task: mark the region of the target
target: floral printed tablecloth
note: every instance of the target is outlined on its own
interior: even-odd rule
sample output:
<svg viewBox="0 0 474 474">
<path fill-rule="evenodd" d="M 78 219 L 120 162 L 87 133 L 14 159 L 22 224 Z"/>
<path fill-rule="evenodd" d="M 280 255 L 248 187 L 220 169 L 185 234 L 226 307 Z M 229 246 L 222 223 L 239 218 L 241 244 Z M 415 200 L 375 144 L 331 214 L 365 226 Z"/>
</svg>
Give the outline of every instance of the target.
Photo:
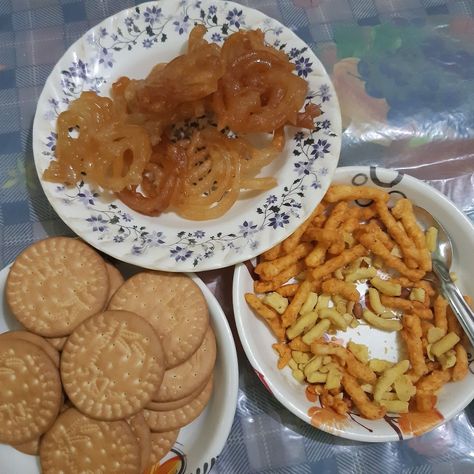
<svg viewBox="0 0 474 474">
<path fill-rule="evenodd" d="M 294 30 L 319 56 L 332 76 L 340 100 L 345 130 L 340 165 L 375 164 L 399 169 L 429 182 L 447 195 L 473 220 L 474 213 L 474 4 L 471 0 L 245 0 L 240 2 L 258 9 Z M 49 72 L 68 46 L 85 33 L 89 27 L 120 10 L 141 3 L 128 0 L 2 0 L 0 4 L 0 258 L 3 267 L 30 243 L 46 236 L 70 233 L 46 201 L 35 173 L 31 144 L 31 127 L 37 100 Z M 304 424 L 281 406 L 265 389 L 251 369 L 237 341 L 240 352 L 240 388 L 237 411 L 232 431 L 214 471 L 220 473 L 401 473 L 474 473 L 474 404 L 450 422 L 428 434 L 408 441 L 375 445 L 338 439 Z M 201 274 L 218 298 L 232 323 L 231 280 L 232 268 Z M 0 466 L 0 473 L 10 473 L 8 466 Z"/>
</svg>

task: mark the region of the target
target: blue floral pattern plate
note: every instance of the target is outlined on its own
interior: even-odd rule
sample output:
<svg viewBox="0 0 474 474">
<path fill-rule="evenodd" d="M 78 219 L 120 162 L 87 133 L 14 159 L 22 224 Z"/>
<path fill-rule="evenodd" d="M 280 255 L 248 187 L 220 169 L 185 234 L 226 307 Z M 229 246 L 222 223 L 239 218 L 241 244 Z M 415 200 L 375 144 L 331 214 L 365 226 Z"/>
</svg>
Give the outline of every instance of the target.
<svg viewBox="0 0 474 474">
<path fill-rule="evenodd" d="M 98 24 L 70 47 L 54 68 L 47 81 L 38 103 L 33 129 L 33 148 L 36 167 L 44 190 L 52 206 L 69 227 L 93 246 L 120 260 L 147 268 L 175 271 L 198 271 L 224 267 L 249 259 L 271 247 L 289 235 L 309 214 L 325 193 L 338 162 L 341 139 L 341 122 L 339 106 L 332 84 L 324 68 L 308 46 L 290 30 L 274 20 L 257 11 L 231 2 L 184 0 L 164 0 L 146 3 L 123 11 Z M 144 78 L 154 64 L 172 59 L 184 50 L 190 30 L 196 24 L 203 24 L 208 28 L 207 39 L 221 45 L 227 36 L 240 29 L 259 28 L 264 31 L 266 41 L 287 53 L 295 64 L 295 73 L 307 80 L 309 84 L 307 101 L 321 106 L 322 114 L 311 131 L 287 127 L 287 143 L 282 155 L 262 171 L 262 176 L 276 176 L 279 186 L 259 194 L 242 194 L 236 204 L 222 217 L 216 220 L 195 222 L 183 219 L 173 213 L 165 213 L 158 217 L 149 217 L 134 212 L 118 200 L 112 200 L 82 181 L 72 188 L 44 181 L 40 178 L 55 154 L 57 115 L 85 90 L 92 90 L 107 96 L 113 82 L 124 75 L 134 78 Z"/>
</svg>

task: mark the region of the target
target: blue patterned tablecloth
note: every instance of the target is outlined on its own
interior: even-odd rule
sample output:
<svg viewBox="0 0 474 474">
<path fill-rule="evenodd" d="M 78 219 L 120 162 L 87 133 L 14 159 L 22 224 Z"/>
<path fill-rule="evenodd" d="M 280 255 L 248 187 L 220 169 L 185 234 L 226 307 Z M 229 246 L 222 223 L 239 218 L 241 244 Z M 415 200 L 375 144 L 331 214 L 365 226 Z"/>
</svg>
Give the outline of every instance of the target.
<svg viewBox="0 0 474 474">
<path fill-rule="evenodd" d="M 340 99 L 345 130 L 340 164 L 376 164 L 400 169 L 426 180 L 446 194 L 470 217 L 474 219 L 474 18 L 474 2 L 469 0 L 244 0 L 243 4 L 259 9 L 292 29 L 313 48 L 331 73 Z M 35 173 L 32 152 L 32 122 L 38 97 L 50 71 L 63 52 L 91 26 L 120 10 L 141 3 L 128 0 L 0 0 L 0 264 L 7 265 L 27 245 L 45 236 L 70 233 L 46 201 Z M 240 351 L 240 387 L 237 411 L 231 434 L 214 470 L 219 473 L 388 473 L 407 474 L 474 473 L 474 404 L 454 419 L 431 433 L 409 441 L 380 444 L 367 444 L 339 439 L 306 425 L 281 406 L 265 389 Z M 231 285 L 232 269 L 204 273 L 203 277 L 219 299 L 232 322 Z M 0 466 L 0 472 L 9 474 L 8 466 Z"/>
</svg>

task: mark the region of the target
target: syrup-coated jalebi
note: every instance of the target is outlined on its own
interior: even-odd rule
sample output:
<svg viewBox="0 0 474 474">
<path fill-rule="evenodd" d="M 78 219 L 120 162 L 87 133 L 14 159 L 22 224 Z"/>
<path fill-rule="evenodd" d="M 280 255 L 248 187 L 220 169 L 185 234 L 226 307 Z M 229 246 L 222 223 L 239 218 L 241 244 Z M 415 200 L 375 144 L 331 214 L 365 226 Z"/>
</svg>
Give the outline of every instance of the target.
<svg viewBox="0 0 474 474">
<path fill-rule="evenodd" d="M 170 205 L 178 185 L 178 181 L 184 171 L 187 159 L 185 151 L 182 146 L 170 142 L 165 138 L 156 148 L 151 157 L 150 161 L 146 166 L 141 184 L 141 192 L 137 190 L 137 186 L 133 186 L 120 192 L 118 196 L 126 205 L 140 213 L 152 216 L 156 216 L 166 210 Z"/>
<path fill-rule="evenodd" d="M 83 92 L 79 99 L 71 102 L 68 110 L 58 116 L 57 127 L 56 160 L 53 160 L 43 176 L 45 180 L 72 185 L 81 180 L 85 180 L 92 184 L 114 192 L 120 191 L 128 186 L 139 184 L 142 180 L 142 175 L 152 151 L 148 135 L 142 127 L 125 123 L 124 118 L 118 114 L 111 99 L 99 96 L 93 92 Z"/>
<path fill-rule="evenodd" d="M 288 124 L 311 129 L 315 117 L 321 113 L 318 106 L 310 104 L 302 111 L 307 92 L 307 82 L 294 73 L 294 66 L 285 53 L 265 44 L 263 31 L 238 31 L 227 38 L 222 48 L 205 40 L 206 27 L 198 24 L 190 33 L 187 52 L 169 62 L 155 65 L 145 79 L 139 80 L 122 77 L 112 85 L 112 99 L 101 97 L 92 92 L 86 92 L 58 117 L 56 157 L 43 175 L 46 180 L 72 185 L 82 180 L 114 192 L 127 206 L 151 217 L 170 209 L 186 219 L 201 220 L 217 218 L 230 209 L 242 190 L 265 190 L 277 185 L 273 177 L 262 178 L 256 176 L 282 152 L 285 142 L 284 126 Z M 172 141 L 173 130 L 179 123 L 205 116 L 217 119 L 217 127 L 209 125 L 195 130 L 191 137 Z M 250 144 L 247 133 L 272 133 L 271 143 L 260 148 Z M 231 138 L 227 128 L 238 135 Z"/>
<path fill-rule="evenodd" d="M 224 64 L 221 58 L 221 49 L 215 44 L 209 43 L 202 38 L 206 31 L 204 26 L 198 25 L 190 33 L 187 53 L 177 57 L 167 64 L 160 64 L 154 67 L 146 79 L 142 80 L 132 80 L 122 77 L 114 88 L 114 98 L 123 97 L 123 104 L 127 113 L 129 121 L 143 126 L 147 129 L 153 145 L 157 144 L 166 130 L 172 125 L 184 120 L 201 116 L 206 112 L 205 100 L 218 89 L 218 81 L 224 74 Z"/>
<path fill-rule="evenodd" d="M 222 56 L 225 62 L 226 70 L 224 75 L 219 81 L 219 88 L 213 96 L 212 106 L 218 120 L 218 126 L 222 128 L 227 126 L 236 133 L 271 132 L 287 124 L 296 125 L 299 111 L 304 103 L 307 91 L 307 82 L 293 73 L 294 67 L 285 53 L 265 44 L 263 31 L 257 30 L 236 32 L 226 40 L 222 48 Z"/>
</svg>

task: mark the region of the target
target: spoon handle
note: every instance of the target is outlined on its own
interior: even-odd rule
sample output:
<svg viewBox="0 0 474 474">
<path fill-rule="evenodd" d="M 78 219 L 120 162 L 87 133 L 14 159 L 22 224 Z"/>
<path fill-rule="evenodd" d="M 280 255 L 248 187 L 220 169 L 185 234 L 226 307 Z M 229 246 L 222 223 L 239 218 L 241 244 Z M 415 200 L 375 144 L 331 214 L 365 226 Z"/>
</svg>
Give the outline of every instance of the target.
<svg viewBox="0 0 474 474">
<path fill-rule="evenodd" d="M 445 265 L 441 262 L 439 260 L 433 259 L 433 270 L 438 277 L 443 295 L 447 298 L 456 316 L 457 317 L 470 341 L 471 344 L 474 348 L 474 312 L 466 302 L 463 297 L 459 289 L 453 282 Z"/>
</svg>

